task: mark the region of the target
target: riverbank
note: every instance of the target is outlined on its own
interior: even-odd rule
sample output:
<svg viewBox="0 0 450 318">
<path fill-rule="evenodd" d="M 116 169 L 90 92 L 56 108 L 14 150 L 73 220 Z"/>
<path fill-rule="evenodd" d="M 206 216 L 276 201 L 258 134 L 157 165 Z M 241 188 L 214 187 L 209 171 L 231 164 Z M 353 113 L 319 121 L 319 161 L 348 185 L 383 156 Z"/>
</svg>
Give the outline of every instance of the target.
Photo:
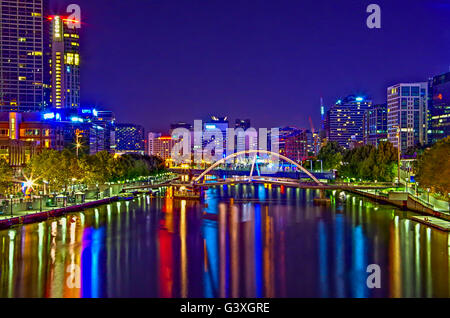
<svg viewBox="0 0 450 318">
<path fill-rule="evenodd" d="M 60 217 L 68 213 L 79 212 L 84 210 L 90 208 L 118 201 L 121 198 L 118 196 L 113 196 L 113 197 L 87 202 L 81 204 L 64 207 L 59 208 L 51 210 L 33 213 L 25 215 L 8 218 L 0 221 L 0 230 L 4 230 L 12 227 L 18 225 L 35 223 L 44 221 L 50 218 L 55 217 Z"/>
<path fill-rule="evenodd" d="M 383 194 L 371 193 L 367 191 L 357 190 L 351 190 L 352 193 L 367 197 L 375 201 L 389 204 L 400 208 L 404 210 L 408 210 L 422 214 L 427 216 L 431 216 L 439 218 L 446 221 L 450 221 L 450 213 L 447 211 L 438 211 L 434 210 L 431 206 L 428 206 L 407 192 L 393 192 L 388 195 Z"/>
</svg>

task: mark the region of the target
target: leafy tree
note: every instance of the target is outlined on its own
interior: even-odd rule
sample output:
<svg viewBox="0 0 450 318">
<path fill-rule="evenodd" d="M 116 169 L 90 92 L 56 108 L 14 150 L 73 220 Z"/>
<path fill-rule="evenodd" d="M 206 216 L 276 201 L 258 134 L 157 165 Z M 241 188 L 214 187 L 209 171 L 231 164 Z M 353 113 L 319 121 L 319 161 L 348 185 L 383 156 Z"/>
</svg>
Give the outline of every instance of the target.
<svg viewBox="0 0 450 318">
<path fill-rule="evenodd" d="M 374 181 L 392 181 L 395 169 L 397 156 L 397 151 L 390 142 L 382 142 L 376 147 L 372 145 L 367 145 L 349 150 L 346 151 L 343 158 L 343 164 L 339 171 L 341 175 L 351 178 Z"/>
<path fill-rule="evenodd" d="M 7 161 L 3 159 L 0 159 L 0 193 L 2 193 L 6 192 L 8 188 L 12 185 L 13 171 L 13 170 L 9 165 Z"/>
<path fill-rule="evenodd" d="M 421 155 L 419 157 L 416 164 L 416 180 L 418 181 L 421 188 L 430 188 L 432 192 L 437 193 L 443 196 L 448 200 L 450 191 L 450 136 L 435 143 L 432 147 L 428 149 Z"/>
<path fill-rule="evenodd" d="M 318 160 L 322 160 L 323 164 L 323 168 L 326 170 L 337 169 L 340 167 L 343 157 L 343 154 L 344 150 L 337 142 L 329 142 L 323 147 L 322 147 L 318 155 Z"/>
</svg>

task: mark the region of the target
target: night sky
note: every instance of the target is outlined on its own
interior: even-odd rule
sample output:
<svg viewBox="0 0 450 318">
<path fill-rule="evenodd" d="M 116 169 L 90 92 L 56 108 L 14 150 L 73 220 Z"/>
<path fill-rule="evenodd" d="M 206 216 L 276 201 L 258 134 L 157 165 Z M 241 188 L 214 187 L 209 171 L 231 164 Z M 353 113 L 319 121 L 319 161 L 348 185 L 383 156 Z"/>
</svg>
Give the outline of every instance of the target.
<svg viewBox="0 0 450 318">
<path fill-rule="evenodd" d="M 78 3 L 82 10 L 82 103 L 114 110 L 118 121 L 142 124 L 149 131 L 167 131 L 171 122 L 201 120 L 212 114 L 227 116 L 234 122 L 234 118 L 250 118 L 254 127 L 271 127 L 289 125 L 309 127 L 308 116 L 319 126 L 319 100 L 322 95 L 327 106 L 348 94 L 367 94 L 377 103 L 385 102 L 385 92 L 388 85 L 400 82 L 423 81 L 431 76 L 447 72 L 450 65 L 450 0 L 220 0 L 51 0 L 51 13 L 64 13 L 67 4 Z M 371 3 L 380 4 L 382 11 L 382 26 L 380 30 L 368 29 L 366 7 Z"/>
</svg>

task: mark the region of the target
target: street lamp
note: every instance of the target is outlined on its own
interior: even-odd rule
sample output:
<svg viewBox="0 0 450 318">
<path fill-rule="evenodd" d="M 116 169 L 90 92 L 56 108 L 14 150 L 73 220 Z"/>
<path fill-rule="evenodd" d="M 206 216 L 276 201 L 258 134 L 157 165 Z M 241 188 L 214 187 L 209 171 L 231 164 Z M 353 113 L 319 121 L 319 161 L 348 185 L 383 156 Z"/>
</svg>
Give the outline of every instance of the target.
<svg viewBox="0 0 450 318">
<path fill-rule="evenodd" d="M 396 125 L 392 127 L 397 129 L 396 135 L 397 137 L 397 141 L 398 159 L 398 183 L 401 183 L 400 175 L 400 171 L 401 155 L 401 150 L 400 133 L 400 126 L 398 125 Z"/>
<path fill-rule="evenodd" d="M 10 198 L 10 209 L 11 217 L 13 217 L 13 204 L 12 202 L 13 196 L 11 193 Z"/>
</svg>

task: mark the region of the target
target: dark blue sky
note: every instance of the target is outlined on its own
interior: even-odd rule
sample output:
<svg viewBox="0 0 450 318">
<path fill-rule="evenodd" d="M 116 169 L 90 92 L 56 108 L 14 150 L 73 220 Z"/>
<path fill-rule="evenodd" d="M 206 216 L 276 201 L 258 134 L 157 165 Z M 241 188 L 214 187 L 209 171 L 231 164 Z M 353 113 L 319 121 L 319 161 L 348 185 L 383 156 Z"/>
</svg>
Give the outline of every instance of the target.
<svg viewBox="0 0 450 318">
<path fill-rule="evenodd" d="M 347 94 L 362 93 L 370 95 L 376 103 L 385 102 L 385 90 L 388 85 L 403 81 L 422 81 L 433 75 L 448 71 L 450 64 L 450 0 L 193 0 L 51 0 L 53 13 L 65 9 L 65 4 L 78 3 L 82 9 L 82 102 L 109 108 L 115 112 L 119 122 L 133 122 L 141 124 L 149 131 L 167 131 L 171 122 L 201 119 L 210 114 L 227 115 L 232 118 L 251 118 L 255 127 L 268 127 L 287 125 L 309 127 L 308 116 L 319 126 L 319 100 L 322 95 L 327 106 Z M 378 3 L 382 9 L 382 30 L 371 30 L 366 27 L 366 6 L 371 3 Z"/>
</svg>

